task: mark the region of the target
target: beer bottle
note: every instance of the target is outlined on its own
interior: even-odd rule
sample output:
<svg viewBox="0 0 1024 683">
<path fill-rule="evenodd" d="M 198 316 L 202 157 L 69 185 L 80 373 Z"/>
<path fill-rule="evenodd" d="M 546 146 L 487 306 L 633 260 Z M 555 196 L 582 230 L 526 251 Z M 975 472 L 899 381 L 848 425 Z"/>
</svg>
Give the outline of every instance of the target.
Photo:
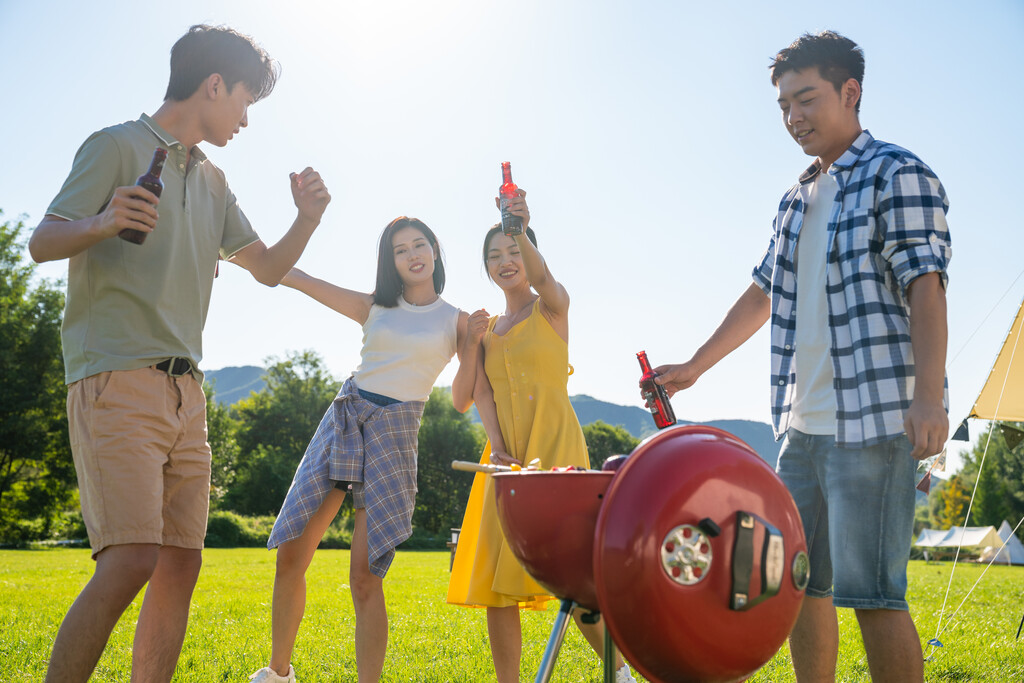
<svg viewBox="0 0 1024 683">
<path fill-rule="evenodd" d="M 502 230 L 505 235 L 512 236 L 522 234 L 523 230 L 522 222 L 521 218 L 512 214 L 508 210 L 508 202 L 517 196 L 518 189 L 512 180 L 510 166 L 510 162 L 501 162 L 503 182 L 499 189 L 499 199 L 501 215 Z"/>
<path fill-rule="evenodd" d="M 144 188 L 160 198 L 163 186 L 160 176 L 168 153 L 166 149 L 157 146 L 148 171 L 137 179 L 136 185 Z M 145 232 L 125 227 L 119 234 L 120 238 L 135 244 L 143 244 L 147 236 Z"/>
<path fill-rule="evenodd" d="M 657 375 L 653 370 L 649 362 L 645 351 L 640 351 L 637 356 L 643 373 L 639 383 L 642 395 L 645 400 L 646 406 L 652 413 L 656 426 L 660 429 L 675 425 L 676 419 L 667 391 L 663 386 L 656 383 L 654 379 Z"/>
</svg>

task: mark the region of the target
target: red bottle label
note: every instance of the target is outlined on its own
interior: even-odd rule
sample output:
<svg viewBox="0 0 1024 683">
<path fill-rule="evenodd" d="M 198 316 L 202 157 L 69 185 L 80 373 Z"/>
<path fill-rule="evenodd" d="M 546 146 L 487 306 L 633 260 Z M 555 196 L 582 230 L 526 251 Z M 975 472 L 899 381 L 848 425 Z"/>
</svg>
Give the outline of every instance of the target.
<svg viewBox="0 0 1024 683">
<path fill-rule="evenodd" d="M 654 381 L 656 374 L 650 366 L 645 352 L 641 351 L 637 355 L 643 372 L 640 382 L 641 393 L 647 407 L 651 412 L 657 427 L 662 429 L 676 424 L 676 418 L 666 389 Z"/>
<path fill-rule="evenodd" d="M 499 201 L 500 205 L 502 230 L 505 235 L 512 236 L 522 234 L 522 219 L 508 211 L 508 207 L 509 197 L 501 196 Z"/>
<path fill-rule="evenodd" d="M 511 179 L 510 162 L 502 162 L 502 184 L 499 188 L 499 207 L 501 215 L 502 230 L 505 235 L 513 236 L 523 233 L 522 219 L 509 212 L 508 203 L 518 195 L 518 188 Z"/>
</svg>

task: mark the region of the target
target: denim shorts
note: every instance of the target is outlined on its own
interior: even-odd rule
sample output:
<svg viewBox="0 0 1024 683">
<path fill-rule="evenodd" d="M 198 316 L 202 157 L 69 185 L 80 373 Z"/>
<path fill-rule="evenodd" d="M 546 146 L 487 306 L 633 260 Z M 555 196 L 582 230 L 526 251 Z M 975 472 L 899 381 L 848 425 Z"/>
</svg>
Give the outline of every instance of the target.
<svg viewBox="0 0 1024 683">
<path fill-rule="evenodd" d="M 780 450 L 777 471 L 796 502 L 803 524 L 810 561 L 810 580 L 806 592 L 809 597 L 832 597 L 835 606 L 848 608 L 906 610 L 907 567 L 912 539 L 916 491 L 915 478 L 917 463 L 910 455 L 912 448 L 905 434 L 869 447 L 855 449 L 838 447 L 832 436 L 808 435 L 790 428 Z"/>
</svg>

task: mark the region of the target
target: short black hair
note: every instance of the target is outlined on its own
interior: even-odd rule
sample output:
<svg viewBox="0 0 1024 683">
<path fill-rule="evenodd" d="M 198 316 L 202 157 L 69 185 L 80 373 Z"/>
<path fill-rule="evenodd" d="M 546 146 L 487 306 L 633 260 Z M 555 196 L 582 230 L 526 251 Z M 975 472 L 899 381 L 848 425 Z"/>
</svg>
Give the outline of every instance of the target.
<svg viewBox="0 0 1024 683">
<path fill-rule="evenodd" d="M 164 100 L 182 101 L 190 98 L 211 74 L 218 73 L 223 77 L 229 91 L 239 82 L 244 82 L 256 102 L 271 94 L 279 75 L 279 65 L 250 37 L 239 33 L 227 27 L 199 24 L 193 26 L 171 47 L 171 74 Z"/>
<path fill-rule="evenodd" d="M 788 47 L 779 51 L 770 65 L 772 85 L 777 85 L 782 75 L 789 71 L 799 71 L 812 67 L 818 68 L 821 77 L 831 83 L 838 93 L 847 79 L 854 78 L 863 89 L 863 80 L 865 65 L 863 49 L 851 40 L 833 31 L 827 30 L 814 34 L 806 33 L 801 36 Z M 859 98 L 854 109 L 859 112 L 861 102 Z"/>
<path fill-rule="evenodd" d="M 498 223 L 489 229 L 485 236 L 482 253 L 483 263 L 486 271 L 489 246 L 490 242 L 494 236 L 503 231 L 502 224 Z M 537 244 L 537 239 L 534 230 L 527 226 L 525 232 L 529 240 L 536 248 Z M 490 277 L 489 270 L 488 277 Z"/>
<path fill-rule="evenodd" d="M 433 278 L 434 291 L 440 296 L 445 286 L 445 272 L 441 248 L 436 236 L 426 224 L 416 218 L 400 216 L 389 223 L 381 234 L 378 247 L 378 259 L 374 303 L 383 307 L 392 308 L 398 306 L 398 297 L 403 293 L 404 285 L 395 265 L 392 240 L 395 233 L 407 227 L 414 228 L 423 234 L 437 255 L 434 261 Z"/>
</svg>

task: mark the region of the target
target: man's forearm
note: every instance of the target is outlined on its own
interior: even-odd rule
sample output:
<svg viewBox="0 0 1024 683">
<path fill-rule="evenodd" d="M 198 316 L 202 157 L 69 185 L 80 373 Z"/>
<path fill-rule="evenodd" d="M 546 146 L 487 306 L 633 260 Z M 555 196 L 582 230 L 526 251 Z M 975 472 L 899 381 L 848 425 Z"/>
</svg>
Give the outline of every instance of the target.
<svg viewBox="0 0 1024 683">
<path fill-rule="evenodd" d="M 107 237 L 95 229 L 97 225 L 97 216 L 72 221 L 56 218 L 45 218 L 35 230 L 29 241 L 29 252 L 35 262 L 40 263 L 68 258 L 79 254 Z"/>
<path fill-rule="evenodd" d="M 706 371 L 745 342 L 765 324 L 770 314 L 770 300 L 756 284 L 751 284 L 732 306 L 719 326 L 693 356 L 692 362 L 699 366 L 701 372 Z"/>
<path fill-rule="evenodd" d="M 276 243 L 266 248 L 251 271 L 254 277 L 260 282 L 269 286 L 276 286 L 296 263 L 306 247 L 310 238 L 319 223 L 307 220 L 299 216 L 285 235 Z"/>
<path fill-rule="evenodd" d="M 938 273 L 928 273 L 913 281 L 907 294 L 910 307 L 910 333 L 915 365 L 915 377 L 914 400 L 942 401 L 944 393 L 945 363 L 948 334 L 946 296 Z"/>
</svg>

